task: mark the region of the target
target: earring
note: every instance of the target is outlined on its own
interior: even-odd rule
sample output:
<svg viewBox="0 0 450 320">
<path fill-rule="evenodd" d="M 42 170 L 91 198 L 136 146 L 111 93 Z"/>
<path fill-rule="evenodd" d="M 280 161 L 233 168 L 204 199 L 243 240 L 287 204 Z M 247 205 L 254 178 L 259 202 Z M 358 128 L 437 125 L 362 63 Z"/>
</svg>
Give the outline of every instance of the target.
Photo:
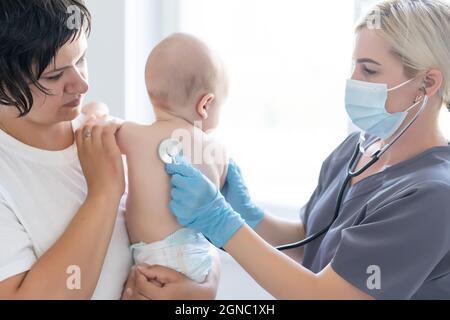
<svg viewBox="0 0 450 320">
<path fill-rule="evenodd" d="M 419 101 L 423 99 L 423 96 L 417 96 L 414 103 L 418 103 Z"/>
</svg>

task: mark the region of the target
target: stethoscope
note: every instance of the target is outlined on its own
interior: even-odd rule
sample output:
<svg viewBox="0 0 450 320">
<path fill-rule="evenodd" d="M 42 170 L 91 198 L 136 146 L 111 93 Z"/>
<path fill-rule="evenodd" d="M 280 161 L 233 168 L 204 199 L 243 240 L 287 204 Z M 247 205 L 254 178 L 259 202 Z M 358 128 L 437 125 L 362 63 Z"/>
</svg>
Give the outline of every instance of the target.
<svg viewBox="0 0 450 320">
<path fill-rule="evenodd" d="M 376 163 L 381 157 L 413 124 L 424 110 L 426 105 L 428 104 L 428 96 L 425 96 L 423 104 L 419 111 L 405 128 L 400 131 L 392 140 L 383 147 L 376 151 L 372 154 L 369 161 L 361 169 L 354 171 L 360 153 L 364 154 L 367 149 L 363 147 L 363 143 L 365 140 L 365 134 L 362 132 L 354 152 L 348 166 L 347 175 L 339 190 L 338 196 L 333 218 L 326 227 L 302 240 L 297 242 L 276 247 L 276 249 L 282 251 L 301 247 L 313 241 L 328 232 L 331 227 L 338 218 L 345 192 L 351 180 L 352 179 L 361 175 Z"/>
<path fill-rule="evenodd" d="M 321 230 L 309 236 L 302 240 L 297 242 L 276 247 L 280 251 L 288 250 L 301 247 L 313 241 L 323 235 L 327 233 L 338 217 L 340 212 L 343 198 L 346 190 L 349 184 L 352 179 L 361 175 L 374 165 L 389 148 L 398 141 L 398 140 L 415 122 L 422 113 L 428 103 L 429 96 L 425 96 L 424 101 L 418 113 L 413 118 L 408 125 L 404 128 L 387 144 L 372 154 L 369 161 L 361 169 L 354 171 L 360 154 L 364 154 L 366 149 L 363 145 L 365 138 L 365 134 L 362 132 L 348 166 L 346 177 L 340 188 L 334 212 L 334 216 L 328 225 Z M 176 157 L 183 155 L 183 147 L 181 142 L 175 139 L 170 138 L 162 141 L 159 146 L 158 150 L 158 154 L 161 161 L 166 164 L 171 164 L 176 163 Z"/>
<path fill-rule="evenodd" d="M 183 147 L 182 142 L 176 139 L 173 138 L 169 138 L 164 140 L 159 144 L 158 151 L 158 155 L 161 161 L 165 164 L 175 164 L 176 162 L 176 158 L 179 156 L 183 156 Z"/>
</svg>

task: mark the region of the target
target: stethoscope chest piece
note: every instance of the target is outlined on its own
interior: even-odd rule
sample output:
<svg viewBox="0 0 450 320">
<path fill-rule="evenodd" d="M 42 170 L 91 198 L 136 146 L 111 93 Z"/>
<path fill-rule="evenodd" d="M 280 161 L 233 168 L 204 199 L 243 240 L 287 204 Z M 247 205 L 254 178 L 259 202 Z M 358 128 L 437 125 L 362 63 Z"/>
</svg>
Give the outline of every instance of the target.
<svg viewBox="0 0 450 320">
<path fill-rule="evenodd" d="M 163 140 L 160 144 L 158 148 L 158 154 L 161 161 L 166 164 L 172 164 L 176 162 L 176 157 L 179 156 L 183 156 L 183 146 L 181 142 L 175 139 L 169 138 L 170 139 Z"/>
</svg>

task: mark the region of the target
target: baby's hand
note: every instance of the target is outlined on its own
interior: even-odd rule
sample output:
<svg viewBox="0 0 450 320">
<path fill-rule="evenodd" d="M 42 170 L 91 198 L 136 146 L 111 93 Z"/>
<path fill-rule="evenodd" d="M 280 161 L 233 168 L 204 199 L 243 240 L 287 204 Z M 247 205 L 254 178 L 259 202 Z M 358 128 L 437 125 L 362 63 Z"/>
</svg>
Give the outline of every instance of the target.
<svg viewBox="0 0 450 320">
<path fill-rule="evenodd" d="M 103 103 L 99 102 L 92 102 L 81 108 L 81 114 L 78 118 L 74 120 L 73 125 L 74 131 L 85 125 L 91 121 L 95 121 L 96 124 L 101 125 L 106 125 L 109 123 L 114 123 L 120 126 L 123 124 L 123 120 L 112 117 L 109 114 L 109 109 L 107 105 Z"/>
<path fill-rule="evenodd" d="M 100 102 L 91 102 L 83 107 L 82 109 L 82 113 L 88 118 L 92 116 L 105 120 L 107 120 L 109 116 L 109 110 L 108 106 L 104 103 Z"/>
</svg>

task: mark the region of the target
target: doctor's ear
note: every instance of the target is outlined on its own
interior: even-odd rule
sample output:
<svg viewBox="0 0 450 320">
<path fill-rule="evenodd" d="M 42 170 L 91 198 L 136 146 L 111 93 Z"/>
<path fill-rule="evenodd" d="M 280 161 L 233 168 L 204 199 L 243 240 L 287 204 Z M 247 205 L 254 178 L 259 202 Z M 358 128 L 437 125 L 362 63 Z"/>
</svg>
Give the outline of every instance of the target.
<svg viewBox="0 0 450 320">
<path fill-rule="evenodd" d="M 443 76 L 442 72 L 436 69 L 432 69 L 427 73 L 426 78 L 425 78 L 423 83 L 422 94 L 424 94 L 430 97 L 430 98 L 436 94 L 441 89 L 443 82 Z"/>
<path fill-rule="evenodd" d="M 211 93 L 203 96 L 200 101 L 197 105 L 196 110 L 197 112 L 202 118 L 204 120 L 208 119 L 208 113 L 211 107 L 213 102 L 215 99 L 215 95 Z"/>
</svg>

